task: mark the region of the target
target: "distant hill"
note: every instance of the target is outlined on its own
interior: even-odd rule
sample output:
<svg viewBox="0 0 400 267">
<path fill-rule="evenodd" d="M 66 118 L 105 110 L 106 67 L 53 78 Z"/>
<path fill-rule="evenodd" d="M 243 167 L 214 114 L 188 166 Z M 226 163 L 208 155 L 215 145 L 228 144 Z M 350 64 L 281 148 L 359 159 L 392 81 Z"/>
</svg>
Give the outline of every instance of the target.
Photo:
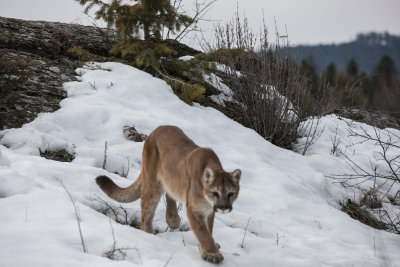
<svg viewBox="0 0 400 267">
<path fill-rule="evenodd" d="M 388 33 L 370 33 L 366 34 L 358 34 L 355 40 L 347 43 L 326 45 L 303 45 L 294 47 L 297 55 L 297 60 L 306 59 L 312 60 L 318 73 L 322 72 L 329 63 L 333 62 L 336 66 L 337 69 L 345 69 L 349 60 L 353 57 L 358 64 L 359 70 L 360 72 L 364 71 L 371 73 L 383 55 L 388 54 L 394 61 L 399 75 L 400 69 L 400 36 L 392 35 Z"/>
</svg>

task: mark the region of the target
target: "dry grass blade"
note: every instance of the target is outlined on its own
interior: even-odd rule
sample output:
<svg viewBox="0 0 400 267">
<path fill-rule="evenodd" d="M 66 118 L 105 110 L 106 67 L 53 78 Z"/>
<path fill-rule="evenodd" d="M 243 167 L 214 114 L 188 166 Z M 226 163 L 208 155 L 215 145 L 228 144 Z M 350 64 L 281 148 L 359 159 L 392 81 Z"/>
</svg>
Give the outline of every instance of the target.
<svg viewBox="0 0 400 267">
<path fill-rule="evenodd" d="M 81 220 L 79 210 L 77 205 L 72 196 L 72 195 L 65 185 L 60 179 L 56 178 L 55 178 L 60 184 L 66 192 L 67 193 L 70 200 L 73 205 L 77 222 L 82 246 L 84 253 L 88 253 L 88 251 L 85 244 L 83 236 L 80 222 Z"/>
<path fill-rule="evenodd" d="M 241 248 L 244 248 L 244 243 L 247 231 L 249 224 L 251 218 L 249 218 L 246 225 L 244 234 L 241 244 Z"/>
</svg>

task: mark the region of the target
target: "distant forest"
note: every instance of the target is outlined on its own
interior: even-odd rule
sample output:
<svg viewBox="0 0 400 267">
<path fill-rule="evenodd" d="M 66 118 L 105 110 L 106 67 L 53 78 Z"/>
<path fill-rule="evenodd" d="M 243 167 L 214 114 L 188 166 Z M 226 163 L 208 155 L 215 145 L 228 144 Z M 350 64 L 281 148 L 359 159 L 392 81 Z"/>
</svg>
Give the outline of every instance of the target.
<svg viewBox="0 0 400 267">
<path fill-rule="evenodd" d="M 368 34 L 359 34 L 355 41 L 336 45 L 299 46 L 294 48 L 296 60 L 300 68 L 300 73 L 306 78 L 307 88 L 317 96 L 320 95 L 328 98 L 328 102 L 337 104 L 342 107 L 368 109 L 379 111 L 389 114 L 400 119 L 400 77 L 399 73 L 400 65 L 400 36 L 394 36 L 387 33 L 370 33 Z"/>
<path fill-rule="evenodd" d="M 298 63 L 303 59 L 306 60 L 314 66 L 317 73 L 321 73 L 324 71 L 328 64 L 333 63 L 337 70 L 342 69 L 346 69 L 348 62 L 352 59 L 357 62 L 359 71 L 362 72 L 367 72 L 367 74 L 372 74 L 376 66 L 384 55 L 388 55 L 393 59 L 396 69 L 400 70 L 400 36 L 395 36 L 388 33 L 369 33 L 367 34 L 359 34 L 355 40 L 347 43 L 326 45 L 318 45 L 296 46 L 294 47 Z"/>
</svg>

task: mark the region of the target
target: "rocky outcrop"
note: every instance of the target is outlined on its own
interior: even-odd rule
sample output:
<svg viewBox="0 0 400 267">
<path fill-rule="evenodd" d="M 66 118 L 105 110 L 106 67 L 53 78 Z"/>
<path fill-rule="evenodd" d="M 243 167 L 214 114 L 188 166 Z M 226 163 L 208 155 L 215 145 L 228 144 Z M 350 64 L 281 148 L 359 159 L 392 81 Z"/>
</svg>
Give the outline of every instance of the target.
<svg viewBox="0 0 400 267">
<path fill-rule="evenodd" d="M 104 60 L 112 46 L 119 41 L 114 30 L 80 25 L 40 21 L 29 21 L 0 17 L 0 129 L 19 127 L 23 124 L 32 121 L 40 112 L 51 112 L 59 108 L 59 101 L 66 97 L 66 93 L 62 86 L 63 83 L 75 79 L 74 70 L 83 64 L 79 60 Z M 177 56 L 193 55 L 201 52 L 173 40 L 165 40 L 167 45 L 177 51 Z M 80 51 L 90 55 L 90 59 L 79 55 Z M 76 55 L 70 51 L 75 51 Z"/>
<path fill-rule="evenodd" d="M 114 31 L 95 27 L 72 24 L 40 21 L 28 21 L 16 19 L 0 17 L 0 48 L 6 48 L 33 53 L 34 54 L 52 59 L 56 59 L 62 56 L 66 56 L 68 48 L 76 46 L 80 46 L 92 53 L 98 55 L 107 55 L 109 50 L 117 41 Z"/>
<path fill-rule="evenodd" d="M 377 111 L 373 111 L 354 109 L 348 109 L 343 108 L 339 109 L 335 109 L 334 113 L 342 117 L 348 118 L 355 121 L 362 122 L 381 129 L 389 128 L 400 129 L 400 122 L 397 118 L 390 117 L 382 113 Z"/>
<path fill-rule="evenodd" d="M 68 56 L 68 48 L 79 46 L 93 54 L 102 56 L 107 55 L 108 51 L 117 40 L 113 31 L 94 27 L 61 23 L 38 21 L 29 21 L 0 17 L 0 129 L 19 127 L 24 123 L 32 121 L 40 112 L 51 112 L 59 108 L 59 102 L 66 97 L 66 93 L 62 86 L 64 82 L 75 80 L 74 70 L 83 63 L 72 59 Z"/>
<path fill-rule="evenodd" d="M 0 49 L 0 69 L 6 69 L 0 72 L 0 129 L 20 127 L 23 124 L 32 121 L 40 112 L 51 112 L 59 108 L 59 102 L 66 97 L 66 92 L 61 85 L 65 82 L 74 80 L 74 69 L 78 66 L 77 62 L 72 61 L 67 58 L 60 58 L 52 60 L 46 57 L 42 57 L 34 54 L 10 49 Z"/>
</svg>

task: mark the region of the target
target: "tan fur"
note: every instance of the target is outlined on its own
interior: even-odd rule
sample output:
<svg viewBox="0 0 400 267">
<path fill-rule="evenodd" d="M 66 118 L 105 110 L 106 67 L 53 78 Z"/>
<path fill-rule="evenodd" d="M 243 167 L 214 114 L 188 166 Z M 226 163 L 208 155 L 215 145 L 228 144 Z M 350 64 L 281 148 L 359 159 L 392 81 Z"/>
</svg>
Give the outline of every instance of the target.
<svg viewBox="0 0 400 267">
<path fill-rule="evenodd" d="M 219 250 L 219 245 L 214 241 L 212 234 L 215 212 L 225 213 L 232 211 L 232 204 L 237 198 L 239 191 L 240 170 L 236 170 L 231 173 L 224 171 L 216 154 L 209 148 L 200 148 L 177 127 L 171 126 L 160 126 L 151 133 L 145 142 L 142 155 L 142 170 L 138 179 L 128 188 L 120 188 L 105 176 L 100 176 L 95 180 L 105 193 L 112 198 L 121 202 L 131 202 L 141 197 L 142 228 L 146 232 L 153 233 L 152 223 L 155 211 L 162 194 L 166 191 L 166 201 L 167 205 L 166 220 L 170 228 L 175 229 L 179 227 L 180 219 L 177 212 L 176 201 L 186 204 L 189 223 L 199 243 L 202 257 L 206 261 L 217 263 L 222 261 L 223 257 Z"/>
</svg>

